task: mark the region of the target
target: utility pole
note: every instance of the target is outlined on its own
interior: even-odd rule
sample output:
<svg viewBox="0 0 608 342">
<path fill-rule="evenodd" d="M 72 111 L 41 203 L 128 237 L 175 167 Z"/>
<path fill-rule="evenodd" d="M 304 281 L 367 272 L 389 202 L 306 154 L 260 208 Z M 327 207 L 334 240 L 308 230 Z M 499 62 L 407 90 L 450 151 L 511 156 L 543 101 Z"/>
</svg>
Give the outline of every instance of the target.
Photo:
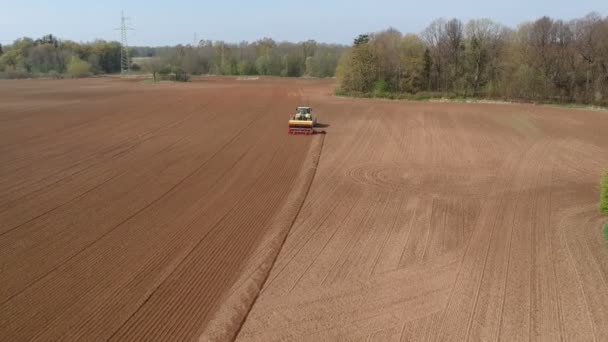
<svg viewBox="0 0 608 342">
<path fill-rule="evenodd" d="M 135 30 L 130 27 L 128 22 L 130 18 L 124 16 L 124 11 L 121 11 L 121 24 L 120 28 L 115 29 L 121 31 L 121 75 L 125 76 L 130 74 L 130 60 L 128 42 L 127 38 L 127 34 L 129 30 Z"/>
</svg>

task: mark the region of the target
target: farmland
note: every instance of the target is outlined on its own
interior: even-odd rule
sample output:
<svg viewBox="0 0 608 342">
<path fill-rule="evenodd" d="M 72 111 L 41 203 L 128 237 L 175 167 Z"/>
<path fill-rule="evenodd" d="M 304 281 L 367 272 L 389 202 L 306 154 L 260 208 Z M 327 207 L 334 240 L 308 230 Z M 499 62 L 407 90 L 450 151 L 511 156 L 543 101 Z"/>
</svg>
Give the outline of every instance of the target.
<svg viewBox="0 0 608 342">
<path fill-rule="evenodd" d="M 605 220 L 598 211 L 598 180 L 608 164 L 608 113 L 533 105 L 406 102 L 333 97 L 334 81 L 267 78 L 245 80 L 205 77 L 186 84 L 167 83 L 153 84 L 107 77 L 59 81 L 35 80 L 0 81 L 0 340 L 304 340 L 346 339 L 351 340 L 608 340 L 608 253 L 601 230 Z M 287 116 L 298 105 L 311 105 L 327 135 L 287 136 Z"/>
</svg>

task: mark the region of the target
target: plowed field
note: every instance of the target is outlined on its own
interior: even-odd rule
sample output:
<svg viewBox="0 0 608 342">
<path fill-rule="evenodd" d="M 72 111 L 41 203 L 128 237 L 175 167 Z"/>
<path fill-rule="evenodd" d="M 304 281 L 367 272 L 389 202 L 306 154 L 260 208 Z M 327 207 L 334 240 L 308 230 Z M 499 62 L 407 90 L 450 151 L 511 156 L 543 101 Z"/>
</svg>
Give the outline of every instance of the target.
<svg viewBox="0 0 608 342">
<path fill-rule="evenodd" d="M 240 80 L 208 77 L 186 84 L 146 84 L 139 81 L 102 78 L 80 80 L 0 81 L 0 341 L 43 340 L 260 340 L 555 340 L 608 340 L 608 250 L 600 230 L 605 219 L 598 212 L 599 177 L 608 166 L 608 113 L 527 105 L 416 103 L 337 98 L 332 96 L 332 81 L 281 79 Z M 300 104 L 311 104 L 327 135 L 288 136 L 286 126 L 287 114 Z"/>
</svg>

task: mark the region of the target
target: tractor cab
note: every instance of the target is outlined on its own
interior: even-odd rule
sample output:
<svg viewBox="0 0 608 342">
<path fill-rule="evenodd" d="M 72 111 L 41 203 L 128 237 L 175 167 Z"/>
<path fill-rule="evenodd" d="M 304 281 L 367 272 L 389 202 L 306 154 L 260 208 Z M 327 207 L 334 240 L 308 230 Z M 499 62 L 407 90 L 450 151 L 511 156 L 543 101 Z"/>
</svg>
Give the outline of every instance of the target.
<svg viewBox="0 0 608 342">
<path fill-rule="evenodd" d="M 308 107 L 297 107 L 296 109 L 296 113 L 294 117 L 295 120 L 301 120 L 312 121 L 312 108 Z"/>
</svg>

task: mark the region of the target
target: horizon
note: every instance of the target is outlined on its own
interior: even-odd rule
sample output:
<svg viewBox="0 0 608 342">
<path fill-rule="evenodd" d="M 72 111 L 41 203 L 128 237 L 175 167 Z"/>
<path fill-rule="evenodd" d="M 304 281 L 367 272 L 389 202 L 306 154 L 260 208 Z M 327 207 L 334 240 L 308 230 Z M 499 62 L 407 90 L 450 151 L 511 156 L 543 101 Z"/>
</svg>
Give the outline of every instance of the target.
<svg viewBox="0 0 608 342">
<path fill-rule="evenodd" d="M 486 18 L 512 28 L 522 23 L 532 21 L 544 16 L 567 21 L 595 12 L 605 18 L 608 14 L 608 1 L 589 0 L 579 3 L 559 1 L 538 0 L 531 4 L 523 0 L 515 0 L 509 3 L 488 4 L 470 0 L 455 4 L 442 0 L 431 3 L 416 4 L 416 14 L 410 10 L 413 4 L 387 0 L 374 3 L 348 2 L 341 0 L 328 4 L 318 0 L 310 0 L 305 7 L 270 0 L 241 4 L 223 3 L 206 5 L 189 1 L 168 5 L 157 2 L 146 3 L 138 0 L 124 4 L 120 1 L 112 0 L 99 4 L 81 4 L 73 0 L 57 2 L 51 5 L 38 0 L 25 5 L 19 3 L 7 5 L 0 15 L 0 44 L 7 45 L 22 37 L 38 38 L 50 33 L 63 40 L 89 42 L 98 39 L 109 41 L 120 41 L 119 27 L 121 10 L 130 18 L 130 26 L 134 28 L 128 35 L 129 45 L 158 47 L 191 44 L 195 41 L 206 40 L 231 42 L 252 41 L 267 37 L 279 42 L 299 42 L 312 39 L 322 43 L 349 45 L 358 34 L 377 32 L 392 27 L 403 33 L 419 33 L 434 20 L 440 18 L 457 18 L 465 22 L 471 19 Z M 289 13 L 303 22 L 293 21 Z"/>
</svg>

